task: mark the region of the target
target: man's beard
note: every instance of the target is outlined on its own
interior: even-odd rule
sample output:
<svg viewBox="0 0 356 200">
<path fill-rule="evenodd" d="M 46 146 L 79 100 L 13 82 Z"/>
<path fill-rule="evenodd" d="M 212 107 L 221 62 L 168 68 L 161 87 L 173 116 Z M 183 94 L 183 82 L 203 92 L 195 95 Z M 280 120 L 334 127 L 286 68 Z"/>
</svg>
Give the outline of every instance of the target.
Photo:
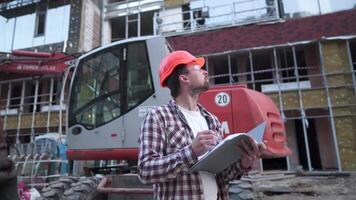
<svg viewBox="0 0 356 200">
<path fill-rule="evenodd" d="M 199 94 L 208 90 L 209 88 L 209 83 L 210 82 L 206 81 L 203 86 L 196 87 L 192 88 L 194 87 L 191 88 L 191 93 L 192 95 Z"/>
</svg>

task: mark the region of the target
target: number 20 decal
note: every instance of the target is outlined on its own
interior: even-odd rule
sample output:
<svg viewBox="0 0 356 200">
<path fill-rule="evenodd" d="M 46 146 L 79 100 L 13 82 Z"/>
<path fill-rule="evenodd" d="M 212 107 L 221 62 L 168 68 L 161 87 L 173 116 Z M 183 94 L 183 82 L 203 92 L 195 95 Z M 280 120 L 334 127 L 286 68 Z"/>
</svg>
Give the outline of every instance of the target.
<svg viewBox="0 0 356 200">
<path fill-rule="evenodd" d="M 215 102 L 218 106 L 222 107 L 228 105 L 230 102 L 230 95 L 228 93 L 224 92 L 222 92 L 218 93 L 215 97 Z"/>
</svg>

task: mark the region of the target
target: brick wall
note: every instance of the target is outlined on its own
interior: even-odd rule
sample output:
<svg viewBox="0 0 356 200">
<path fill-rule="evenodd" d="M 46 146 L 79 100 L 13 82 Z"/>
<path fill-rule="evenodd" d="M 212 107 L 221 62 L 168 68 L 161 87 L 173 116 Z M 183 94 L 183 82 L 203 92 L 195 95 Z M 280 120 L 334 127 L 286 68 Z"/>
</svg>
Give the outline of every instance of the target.
<svg viewBox="0 0 356 200">
<path fill-rule="evenodd" d="M 82 25 L 81 29 L 82 33 L 80 40 L 80 50 L 83 51 L 88 51 L 99 46 L 100 46 L 100 25 L 101 21 L 100 14 L 100 10 L 92 1 L 88 0 L 84 1 L 83 2 L 82 21 Z"/>
</svg>

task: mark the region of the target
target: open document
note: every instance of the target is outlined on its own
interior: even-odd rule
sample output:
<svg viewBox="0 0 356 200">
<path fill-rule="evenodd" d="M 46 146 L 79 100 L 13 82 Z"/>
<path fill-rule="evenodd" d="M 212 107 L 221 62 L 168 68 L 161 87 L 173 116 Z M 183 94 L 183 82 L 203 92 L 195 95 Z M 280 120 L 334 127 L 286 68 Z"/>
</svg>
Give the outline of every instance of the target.
<svg viewBox="0 0 356 200">
<path fill-rule="evenodd" d="M 254 140 L 257 144 L 262 143 L 264 133 L 266 126 L 266 122 L 263 122 L 247 133 L 243 133 L 235 134 L 230 135 L 223 140 L 216 146 L 199 159 L 199 161 L 189 169 L 188 173 L 199 171 L 206 171 L 211 173 L 216 174 L 222 171 L 234 163 L 241 159 L 241 152 L 237 151 L 236 145 L 244 139 L 249 146 Z M 253 141 L 249 139 L 251 137 Z"/>
</svg>

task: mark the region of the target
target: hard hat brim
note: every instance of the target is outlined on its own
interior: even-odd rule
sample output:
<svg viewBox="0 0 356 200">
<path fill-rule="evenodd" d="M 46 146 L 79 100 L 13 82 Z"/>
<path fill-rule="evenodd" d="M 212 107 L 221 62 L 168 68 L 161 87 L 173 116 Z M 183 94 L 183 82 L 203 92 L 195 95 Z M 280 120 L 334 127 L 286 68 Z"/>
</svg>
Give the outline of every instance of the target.
<svg viewBox="0 0 356 200">
<path fill-rule="evenodd" d="M 197 59 L 196 57 L 195 63 L 199 65 L 201 67 L 203 67 L 205 63 L 205 59 L 202 57 L 198 57 Z"/>
</svg>

